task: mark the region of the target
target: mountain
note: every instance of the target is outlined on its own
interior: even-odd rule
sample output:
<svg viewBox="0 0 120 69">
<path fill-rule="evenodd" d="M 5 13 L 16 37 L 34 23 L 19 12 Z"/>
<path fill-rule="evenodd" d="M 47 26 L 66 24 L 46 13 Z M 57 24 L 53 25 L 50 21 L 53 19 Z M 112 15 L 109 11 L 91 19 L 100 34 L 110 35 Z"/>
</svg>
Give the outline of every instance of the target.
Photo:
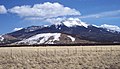
<svg viewBox="0 0 120 69">
<path fill-rule="evenodd" d="M 5 34 L 5 35 L 0 36 L 0 44 L 3 45 L 8 44 L 17 45 L 21 45 L 28 44 L 26 45 L 43 44 L 67 44 L 84 43 L 119 43 L 120 41 L 120 33 L 119 33 L 120 31 L 118 26 L 110 25 L 106 25 L 106 24 L 99 26 L 88 24 L 76 18 L 68 18 L 70 19 L 66 19 L 51 25 L 35 26 L 29 26 L 31 27 L 24 28 L 20 30 Z"/>
<path fill-rule="evenodd" d="M 20 45 L 18 44 L 24 45 L 28 45 L 26 44 L 30 45 L 43 44 L 67 44 L 80 43 L 87 43 L 92 42 L 90 43 L 94 43 L 96 42 L 85 40 L 83 40 L 79 38 L 77 38 L 67 34 L 57 33 L 40 33 L 42 34 L 38 34 L 31 37 L 27 39 L 24 39 L 21 41 L 16 42 L 11 45 Z"/>
</svg>

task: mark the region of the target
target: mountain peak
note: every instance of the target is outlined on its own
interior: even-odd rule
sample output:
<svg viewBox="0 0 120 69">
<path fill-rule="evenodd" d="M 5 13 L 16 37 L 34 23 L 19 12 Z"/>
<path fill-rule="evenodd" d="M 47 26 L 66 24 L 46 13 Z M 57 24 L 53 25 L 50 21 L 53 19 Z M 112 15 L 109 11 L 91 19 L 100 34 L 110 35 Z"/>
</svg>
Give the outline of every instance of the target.
<svg viewBox="0 0 120 69">
<path fill-rule="evenodd" d="M 81 21 L 79 18 L 69 18 L 64 20 L 63 20 L 59 22 L 55 23 L 55 25 L 61 25 L 61 24 L 66 26 L 69 27 L 78 26 L 82 26 L 86 28 L 88 28 L 89 24 L 86 23 Z"/>
</svg>

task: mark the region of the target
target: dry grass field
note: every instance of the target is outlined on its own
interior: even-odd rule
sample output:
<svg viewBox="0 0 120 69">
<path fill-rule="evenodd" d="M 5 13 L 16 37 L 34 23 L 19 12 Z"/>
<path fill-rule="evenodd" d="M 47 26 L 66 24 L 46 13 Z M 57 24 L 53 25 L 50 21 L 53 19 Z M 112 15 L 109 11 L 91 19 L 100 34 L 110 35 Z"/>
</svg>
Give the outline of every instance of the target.
<svg viewBox="0 0 120 69">
<path fill-rule="evenodd" d="M 0 48 L 0 69 L 120 69 L 120 46 L 116 46 L 118 45 L 114 46 L 105 46 L 107 47 L 101 46 L 96 46 L 98 47 L 92 46 L 82 46 L 66 47 L 68 46 L 62 47 L 29 47 L 12 47 Z"/>
</svg>

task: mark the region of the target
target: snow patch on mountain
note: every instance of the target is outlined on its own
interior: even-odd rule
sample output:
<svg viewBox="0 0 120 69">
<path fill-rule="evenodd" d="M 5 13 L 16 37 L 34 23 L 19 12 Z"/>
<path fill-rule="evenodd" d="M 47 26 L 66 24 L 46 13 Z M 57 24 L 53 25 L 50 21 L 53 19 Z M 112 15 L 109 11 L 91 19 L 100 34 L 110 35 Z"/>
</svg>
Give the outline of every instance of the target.
<svg viewBox="0 0 120 69">
<path fill-rule="evenodd" d="M 43 25 L 43 27 L 49 27 L 49 25 Z"/>
<path fill-rule="evenodd" d="M 115 25 L 112 25 L 104 24 L 98 27 L 107 29 L 107 31 L 113 32 L 113 33 L 117 31 L 118 32 L 120 32 L 120 27 L 119 27 Z"/>
<path fill-rule="evenodd" d="M 24 28 L 14 28 L 13 32 L 14 31 L 18 31 Z"/>
<path fill-rule="evenodd" d="M 19 43 L 17 44 L 22 43 L 35 44 L 44 44 L 42 43 L 47 44 L 54 44 L 55 41 L 59 41 L 59 36 L 60 38 L 61 33 L 41 33 L 43 34 L 38 34 L 27 39 L 25 39 L 16 43 Z"/>
<path fill-rule="evenodd" d="M 0 41 L 3 41 L 4 39 L 5 38 L 0 35 Z"/>
<path fill-rule="evenodd" d="M 42 28 L 49 27 L 49 25 L 42 25 L 40 26 L 32 26 L 25 28 L 26 33 L 27 32 L 31 32 Z"/>
<path fill-rule="evenodd" d="M 69 37 L 72 41 L 73 43 L 75 40 L 75 38 L 71 36 L 66 36 Z"/>
<path fill-rule="evenodd" d="M 25 32 L 31 32 L 39 29 L 45 26 L 31 26 L 26 28 L 25 27 Z"/>
<path fill-rule="evenodd" d="M 100 26 L 93 24 L 91 25 L 98 28 L 100 28 Z"/>
</svg>

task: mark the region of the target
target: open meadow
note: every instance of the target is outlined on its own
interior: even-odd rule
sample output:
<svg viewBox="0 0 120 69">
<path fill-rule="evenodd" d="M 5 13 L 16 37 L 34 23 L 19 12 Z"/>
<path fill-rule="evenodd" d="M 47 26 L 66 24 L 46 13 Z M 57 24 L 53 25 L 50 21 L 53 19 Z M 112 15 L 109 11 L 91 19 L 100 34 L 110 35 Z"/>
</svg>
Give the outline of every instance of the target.
<svg viewBox="0 0 120 69">
<path fill-rule="evenodd" d="M 119 45 L 115 45 L 113 46 L 61 46 L 63 47 L 58 46 L 42 47 L 1 47 L 0 50 L 0 69 L 120 69 L 120 47 Z"/>
</svg>

